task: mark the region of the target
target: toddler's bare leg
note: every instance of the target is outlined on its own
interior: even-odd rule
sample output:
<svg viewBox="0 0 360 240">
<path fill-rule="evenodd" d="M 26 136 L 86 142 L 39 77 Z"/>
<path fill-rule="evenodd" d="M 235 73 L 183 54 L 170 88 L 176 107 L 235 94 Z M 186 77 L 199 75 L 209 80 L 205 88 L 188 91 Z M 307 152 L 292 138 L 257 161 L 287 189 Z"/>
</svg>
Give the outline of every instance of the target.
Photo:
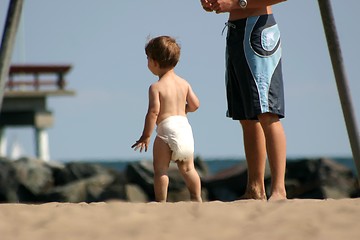
<svg viewBox="0 0 360 240">
<path fill-rule="evenodd" d="M 263 128 L 266 140 L 266 145 L 269 162 L 270 166 L 271 174 L 271 195 L 269 200 L 279 200 L 286 199 L 285 181 L 286 159 L 286 139 L 284 130 L 278 116 L 274 114 L 267 113 L 259 115 L 259 119 Z"/>
<path fill-rule="evenodd" d="M 202 202 L 201 193 L 201 181 L 199 176 L 195 168 L 193 158 L 190 159 L 186 161 L 178 161 L 176 162 L 178 166 L 179 170 L 181 174 L 184 178 L 186 185 L 189 190 L 191 199 L 193 201 Z"/>
<path fill-rule="evenodd" d="M 154 182 L 155 200 L 158 202 L 166 202 L 167 198 L 167 195 L 169 180 L 167 173 L 168 170 L 171 157 L 171 151 L 168 145 L 161 139 L 157 137 L 155 138 L 153 149 L 153 158 L 154 178 Z"/>
<path fill-rule="evenodd" d="M 240 122 L 242 126 L 243 132 L 243 137 L 245 153 L 247 163 L 248 171 L 248 180 L 246 189 L 245 194 L 240 199 L 251 199 L 266 200 L 266 195 L 264 183 L 264 178 L 266 159 L 266 150 L 264 133 L 260 124 L 258 121 L 250 120 L 241 120 Z"/>
</svg>

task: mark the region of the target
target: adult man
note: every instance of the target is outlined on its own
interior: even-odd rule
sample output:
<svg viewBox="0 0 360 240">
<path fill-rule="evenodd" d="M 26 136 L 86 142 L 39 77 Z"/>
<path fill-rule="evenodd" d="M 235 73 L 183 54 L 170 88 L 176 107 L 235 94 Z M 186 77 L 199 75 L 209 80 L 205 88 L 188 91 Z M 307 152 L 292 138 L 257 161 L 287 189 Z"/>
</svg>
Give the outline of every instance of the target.
<svg viewBox="0 0 360 240">
<path fill-rule="evenodd" d="M 245 153 L 248 167 L 248 179 L 246 192 L 241 199 L 256 199 L 263 200 L 267 199 L 264 183 L 264 178 L 266 159 L 268 157 L 272 178 L 270 196 L 269 200 L 277 200 L 286 199 L 285 180 L 286 154 L 286 137 L 280 119 L 284 117 L 284 94 L 281 67 L 281 50 L 280 33 L 272 12 L 271 6 L 286 0 L 200 0 L 205 11 L 220 13 L 229 12 L 228 29 L 226 49 L 226 87 L 228 107 L 227 116 L 240 121 L 243 131 Z"/>
</svg>

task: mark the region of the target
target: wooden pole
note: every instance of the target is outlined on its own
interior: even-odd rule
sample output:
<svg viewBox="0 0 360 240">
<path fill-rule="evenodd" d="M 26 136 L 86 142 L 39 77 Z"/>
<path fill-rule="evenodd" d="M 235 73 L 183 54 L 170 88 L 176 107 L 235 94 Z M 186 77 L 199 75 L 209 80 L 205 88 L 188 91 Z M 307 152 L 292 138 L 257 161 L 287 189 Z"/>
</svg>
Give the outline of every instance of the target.
<svg viewBox="0 0 360 240">
<path fill-rule="evenodd" d="M 0 112 L 1 110 L 3 100 L 5 85 L 8 77 L 10 64 L 12 55 L 13 47 L 15 42 L 16 36 L 17 31 L 20 20 L 23 3 L 23 0 L 10 0 L 8 11 L 1 43 L 0 52 Z"/>
<path fill-rule="evenodd" d="M 349 138 L 353 156 L 354 161 L 356 166 L 358 178 L 360 184 L 360 144 L 358 128 L 357 127 L 350 95 L 347 78 L 345 71 L 341 50 L 336 28 L 335 22 L 331 5 L 329 0 L 318 0 L 319 5 L 323 24 L 326 37 L 331 60 L 335 77 L 341 104 Z"/>
</svg>

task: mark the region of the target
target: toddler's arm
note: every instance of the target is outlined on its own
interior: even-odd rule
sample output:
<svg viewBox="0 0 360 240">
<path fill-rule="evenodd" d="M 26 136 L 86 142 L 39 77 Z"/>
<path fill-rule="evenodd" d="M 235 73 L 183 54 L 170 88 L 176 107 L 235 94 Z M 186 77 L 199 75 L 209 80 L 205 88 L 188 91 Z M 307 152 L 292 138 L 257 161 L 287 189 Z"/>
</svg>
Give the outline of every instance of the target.
<svg viewBox="0 0 360 240">
<path fill-rule="evenodd" d="M 139 140 L 135 141 L 137 142 L 130 147 L 135 149 L 135 151 L 139 148 L 141 153 L 144 148 L 146 153 L 147 150 L 150 142 L 150 138 L 153 131 L 155 127 L 160 108 L 160 105 L 159 94 L 156 88 L 152 85 L 149 89 L 149 102 L 148 111 L 145 118 L 145 122 L 143 132 Z"/>
<path fill-rule="evenodd" d="M 189 112 L 193 112 L 195 111 L 199 108 L 200 104 L 199 100 L 195 93 L 193 91 L 190 85 L 189 84 L 187 98 L 186 97 L 187 102 L 185 110 L 187 114 Z"/>
</svg>

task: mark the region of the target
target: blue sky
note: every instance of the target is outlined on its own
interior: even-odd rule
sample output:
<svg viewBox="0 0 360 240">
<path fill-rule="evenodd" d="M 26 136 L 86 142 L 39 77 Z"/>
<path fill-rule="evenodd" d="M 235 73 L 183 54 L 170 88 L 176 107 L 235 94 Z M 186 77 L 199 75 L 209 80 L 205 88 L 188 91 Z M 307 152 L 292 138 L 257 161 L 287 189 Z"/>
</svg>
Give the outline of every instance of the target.
<svg viewBox="0 0 360 240">
<path fill-rule="evenodd" d="M 22 19 L 12 63 L 72 64 L 73 68 L 67 77 L 69 89 L 77 91 L 76 97 L 51 97 L 47 106 L 55 113 L 55 125 L 49 130 L 50 154 L 52 160 L 113 159 L 151 159 L 151 152 L 139 154 L 129 147 L 140 137 L 147 108 L 147 91 L 149 84 L 157 80 L 147 69 L 144 47 L 148 36 L 169 35 L 176 37 L 182 46 L 182 54 L 176 72 L 191 83 L 201 102 L 201 106 L 198 111 L 189 115 L 195 138 L 195 154 L 205 158 L 232 157 L 244 159 L 242 133 L 239 123 L 225 117 L 226 105 L 224 83 L 224 59 L 225 37 L 221 33 L 228 14 L 205 13 L 201 8 L 199 1 L 189 1 L 155 0 L 151 1 L 113 0 L 98 1 L 92 0 L 38 0 L 24 2 Z M 286 118 L 282 121 L 287 135 L 287 157 L 351 156 L 351 151 L 325 38 L 317 1 L 289 1 L 272 7 L 282 35 L 283 57 L 283 71 L 285 84 Z M 358 74 L 360 49 L 358 43 L 360 32 L 356 17 L 360 4 L 359 0 L 347 0 L 345 6 L 339 1 L 331 1 L 334 12 L 357 122 L 360 126 L 360 83 Z M 10 128 L 6 130 L 9 145 L 14 138 L 19 141 L 27 155 L 34 155 L 33 140 L 34 136 L 32 128 Z M 9 1 L 0 1 L 0 20 L 2 33 Z"/>
</svg>

